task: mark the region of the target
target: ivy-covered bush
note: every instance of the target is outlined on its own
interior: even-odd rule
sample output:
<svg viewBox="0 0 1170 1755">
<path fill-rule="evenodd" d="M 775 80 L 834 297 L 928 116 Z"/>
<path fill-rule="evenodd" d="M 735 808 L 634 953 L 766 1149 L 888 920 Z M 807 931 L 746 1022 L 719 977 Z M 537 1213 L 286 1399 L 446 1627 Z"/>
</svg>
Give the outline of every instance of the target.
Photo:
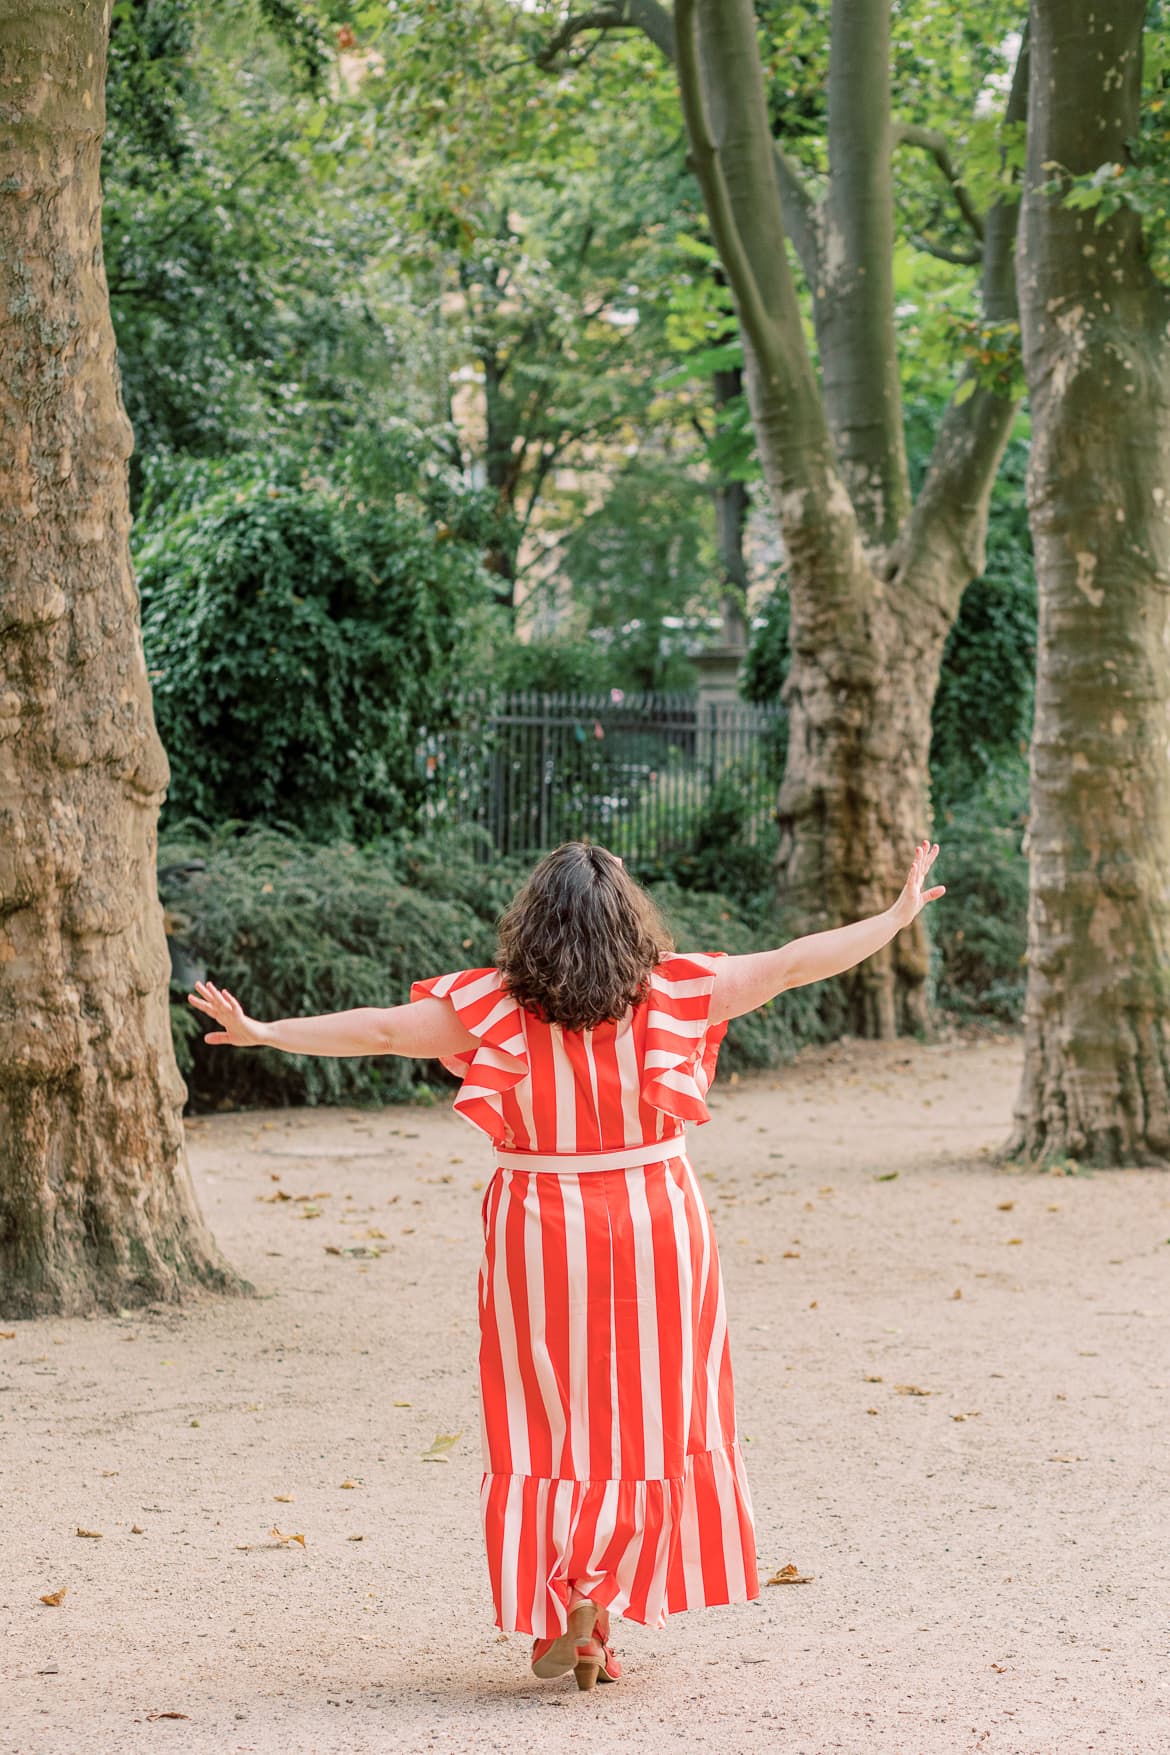
<svg viewBox="0 0 1170 1755">
<path fill-rule="evenodd" d="M 159 730 L 170 761 L 171 779 L 160 827 L 184 816 L 278 822 L 309 840 L 372 836 L 412 822 L 425 786 L 417 755 L 419 727 L 441 725 L 454 682 L 472 666 L 489 597 L 481 556 L 486 514 L 481 498 L 458 493 L 422 476 L 375 501 L 289 465 L 267 471 L 254 461 L 200 484 L 184 480 L 158 505 L 148 495 L 136 551 L 144 643 Z"/>
<path fill-rule="evenodd" d="M 935 999 L 943 1008 L 961 1016 L 983 1015 L 1006 1022 L 1018 1021 L 1022 1013 L 1026 978 L 1028 863 L 1022 847 L 1028 812 L 1028 768 L 1026 755 L 1016 752 L 984 775 L 979 784 L 957 801 L 936 811 L 933 834 L 943 849 L 937 870 L 947 886 L 947 896 L 931 911 Z"/>
<path fill-rule="evenodd" d="M 449 1091 L 452 1083 L 437 1063 L 395 1056 L 313 1057 L 260 1048 L 243 1051 L 203 1045 L 209 1021 L 186 1002 L 194 980 L 208 978 L 231 991 L 252 1014 L 263 1019 L 405 1003 L 412 979 L 494 962 L 496 921 L 529 871 L 531 862 L 476 859 L 477 830 L 418 840 L 392 835 L 361 847 L 349 841 L 314 847 L 272 828 L 228 822 L 212 830 L 190 818 L 159 841 L 159 881 L 172 957 L 171 1016 L 179 1068 L 188 1085 L 190 1109 L 421 1100 Z M 828 1039 L 834 1027 L 829 983 L 786 993 L 758 1011 L 732 1021 L 721 1055 L 721 1068 L 778 1065 L 806 1041 Z M 773 932 L 746 920 L 728 897 L 661 884 L 651 887 L 682 950 L 742 952 L 777 942 Z"/>
</svg>

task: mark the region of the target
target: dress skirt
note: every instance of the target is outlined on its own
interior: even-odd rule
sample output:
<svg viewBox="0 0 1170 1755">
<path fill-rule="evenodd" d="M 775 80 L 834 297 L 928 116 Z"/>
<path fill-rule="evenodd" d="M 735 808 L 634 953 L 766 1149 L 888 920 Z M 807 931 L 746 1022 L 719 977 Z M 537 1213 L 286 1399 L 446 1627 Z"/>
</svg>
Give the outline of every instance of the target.
<svg viewBox="0 0 1170 1755">
<path fill-rule="evenodd" d="M 630 1619 L 660 1628 L 670 1614 L 689 1608 L 746 1601 L 758 1595 L 752 1506 L 737 1435 L 723 1284 L 710 1218 L 690 1161 L 686 1153 L 627 1169 L 567 1171 L 496 1168 L 482 1202 L 485 1245 L 479 1276 L 481 1423 L 484 1465 L 481 1510 L 497 1627 L 543 1638 L 566 1631 L 571 1586 Z"/>
</svg>

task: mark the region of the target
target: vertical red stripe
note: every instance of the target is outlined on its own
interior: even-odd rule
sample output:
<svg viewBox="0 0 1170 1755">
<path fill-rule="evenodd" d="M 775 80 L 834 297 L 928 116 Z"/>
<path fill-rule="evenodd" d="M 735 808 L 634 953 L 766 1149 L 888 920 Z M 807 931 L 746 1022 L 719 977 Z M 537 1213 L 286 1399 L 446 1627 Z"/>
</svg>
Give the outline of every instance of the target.
<svg viewBox="0 0 1170 1755">
<path fill-rule="evenodd" d="M 566 1059 L 571 1070 L 575 1092 L 576 1134 L 575 1151 L 596 1152 L 601 1149 L 601 1137 L 587 1053 L 583 1036 L 580 1032 L 565 1031 L 561 1039 Z"/>
<path fill-rule="evenodd" d="M 588 1448 L 590 1480 L 608 1479 L 612 1472 L 612 1424 L 616 1416 L 611 1393 L 611 1324 L 612 1272 L 608 1210 L 608 1185 L 619 1172 L 585 1174 L 578 1178 L 583 1206 L 588 1283 L 587 1298 Z"/>
<path fill-rule="evenodd" d="M 637 1277 L 634 1228 L 627 1175 L 616 1172 L 611 1180 L 610 1222 L 612 1243 L 614 1327 L 618 1405 L 616 1412 L 619 1428 L 622 1477 L 641 1479 L 646 1475 L 643 1411 L 643 1394 L 638 1307 L 640 1290 Z"/>
<path fill-rule="evenodd" d="M 563 1433 L 558 1454 L 550 1454 L 550 1472 L 554 1477 L 572 1478 L 568 1359 L 569 1345 L 569 1294 L 564 1209 L 558 1177 L 538 1174 L 534 1178 L 540 1215 L 544 1300 L 545 1346 L 556 1381 L 556 1389 L 563 1419 Z"/>
<path fill-rule="evenodd" d="M 505 1245 L 507 1253 L 507 1283 L 514 1320 L 517 1361 L 521 1379 L 530 1451 L 529 1468 L 534 1477 L 547 1477 L 553 1474 L 550 1427 L 533 1361 L 532 1335 L 533 1325 L 530 1316 L 526 1253 L 526 1231 L 536 1221 L 537 1197 L 532 1187 L 535 1178 L 529 1173 L 517 1170 L 510 1180 L 505 1225 Z"/>
<path fill-rule="evenodd" d="M 665 1476 L 682 1476 L 685 1470 L 687 1434 L 683 1427 L 682 1377 L 683 1357 L 681 1333 L 679 1260 L 673 1210 L 666 1192 L 666 1177 L 672 1173 L 669 1165 L 660 1164 L 646 1167 L 646 1199 L 651 1218 L 657 1309 L 659 1392 L 662 1413 L 663 1467 Z"/>
<path fill-rule="evenodd" d="M 517 1619 L 523 1624 L 516 1630 L 530 1632 L 543 1621 L 546 1605 L 537 1603 L 538 1615 L 533 1619 L 532 1608 L 537 1584 L 536 1561 L 536 1532 L 539 1513 L 538 1500 L 539 1482 L 535 1477 L 527 1476 L 514 1480 L 521 1493 L 520 1535 L 517 1553 L 513 1557 L 505 1553 L 503 1563 L 514 1565 L 516 1584 Z"/>
<path fill-rule="evenodd" d="M 616 1047 L 616 1024 L 608 1023 L 597 1028 L 593 1035 L 593 1053 L 597 1076 L 598 1098 L 598 1123 L 602 1144 L 600 1150 L 620 1149 L 627 1144 L 620 1071 Z"/>
<path fill-rule="evenodd" d="M 479 1367 L 487 1468 L 491 1473 L 509 1475 L 513 1467 L 507 1413 L 507 1388 L 504 1377 L 501 1348 L 494 1306 L 497 1250 L 497 1226 L 506 1175 L 498 1172 L 489 1187 L 485 1233 L 485 1255 L 481 1275 Z"/>
</svg>

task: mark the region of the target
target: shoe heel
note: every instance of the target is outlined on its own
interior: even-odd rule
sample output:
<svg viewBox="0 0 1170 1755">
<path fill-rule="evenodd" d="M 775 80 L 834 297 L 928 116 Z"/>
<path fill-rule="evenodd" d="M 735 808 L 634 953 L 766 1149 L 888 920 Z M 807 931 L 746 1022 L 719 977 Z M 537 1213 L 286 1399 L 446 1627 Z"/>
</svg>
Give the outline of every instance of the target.
<svg viewBox="0 0 1170 1755">
<path fill-rule="evenodd" d="M 579 1690 L 588 1691 L 595 1688 L 602 1662 L 601 1654 L 595 1651 L 584 1651 L 578 1647 L 577 1660 L 573 1671 Z"/>
</svg>

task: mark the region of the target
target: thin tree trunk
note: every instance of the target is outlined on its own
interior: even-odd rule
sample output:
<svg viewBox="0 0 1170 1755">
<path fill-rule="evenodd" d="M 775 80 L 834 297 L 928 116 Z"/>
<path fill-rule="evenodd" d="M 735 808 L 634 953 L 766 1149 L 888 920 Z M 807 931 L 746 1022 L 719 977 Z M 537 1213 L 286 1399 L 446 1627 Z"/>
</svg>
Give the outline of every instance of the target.
<svg viewBox="0 0 1170 1755">
<path fill-rule="evenodd" d="M 750 500 L 746 481 L 721 478 L 715 484 L 716 543 L 719 560 L 721 592 L 722 643 L 727 648 L 746 652 L 747 640 L 746 612 L 748 581 L 745 540 Z M 734 366 L 712 374 L 713 398 L 717 413 L 739 397 L 743 390 L 742 368 Z"/>
<path fill-rule="evenodd" d="M 1074 176 L 1127 160 L 1126 142 L 1139 134 L 1144 0 L 1033 0 L 1030 124 L 1019 270 L 1024 356 L 1032 403 L 1034 440 L 1027 485 L 1039 591 L 1038 665 L 1027 847 L 1031 859 L 1024 1066 L 1009 1153 L 1103 1164 L 1170 1163 L 1170 718 L 1170 352 L 1166 339 L 1170 299 L 1150 273 L 1137 216 L 1125 208 L 1099 226 L 1041 189 L 1059 165 Z"/>
<path fill-rule="evenodd" d="M 170 770 L 155 727 L 128 551 L 130 429 L 121 400 L 101 247 L 100 148 L 109 7 L 96 0 L 0 0 L 0 95 L 6 124 L 0 158 L 0 419 L 0 913 L 0 1314 L 8 1318 L 177 1299 L 195 1285 L 252 1293 L 220 1256 L 199 1212 L 187 1167 L 181 1114 L 187 1091 L 175 1064 L 168 1010 L 169 959 L 156 883 L 156 825 Z"/>
</svg>

